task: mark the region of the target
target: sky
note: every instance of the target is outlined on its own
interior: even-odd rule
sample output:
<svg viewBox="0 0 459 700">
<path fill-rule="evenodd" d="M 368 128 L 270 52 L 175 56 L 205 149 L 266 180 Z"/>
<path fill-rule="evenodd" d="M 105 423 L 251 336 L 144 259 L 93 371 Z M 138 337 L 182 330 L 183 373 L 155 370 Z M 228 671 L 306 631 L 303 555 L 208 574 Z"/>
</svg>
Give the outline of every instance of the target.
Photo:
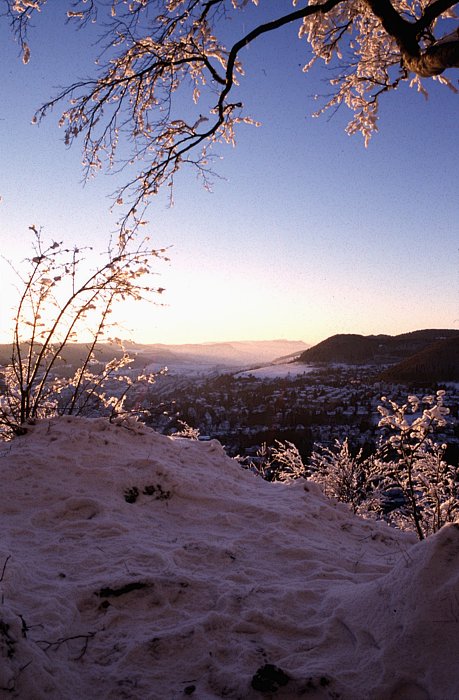
<svg viewBox="0 0 459 700">
<path fill-rule="evenodd" d="M 317 105 L 311 96 L 328 91 L 325 68 L 306 75 L 300 69 L 309 58 L 306 41 L 297 39 L 297 29 L 290 27 L 259 39 L 241 54 L 246 73 L 239 90 L 248 114 L 263 123 L 261 127 L 240 126 L 236 148 L 222 146 L 212 193 L 205 191 L 191 171 L 181 173 L 176 182 L 174 207 L 169 208 L 164 194 L 152 200 L 148 213 L 149 231 L 155 247 L 169 247 L 170 263 L 158 263 L 158 284 L 167 290 L 156 304 L 127 304 L 118 314 L 121 336 L 149 343 L 178 343 L 285 338 L 315 343 L 335 333 L 394 334 L 422 328 L 459 328 L 458 176 L 459 142 L 457 135 L 458 95 L 431 81 L 429 101 L 406 85 L 382 100 L 378 133 L 365 150 L 361 136 L 348 137 L 343 130 L 352 115 L 344 107 L 332 117 L 310 118 Z M 116 215 L 110 212 L 110 195 L 121 181 L 119 175 L 102 173 L 85 185 L 82 181 L 81 152 L 77 144 L 67 149 L 57 125 L 59 110 L 37 126 L 30 124 L 34 111 L 60 87 L 92 71 L 94 29 L 77 32 L 62 23 L 64 4 L 50 3 L 30 34 L 31 62 L 24 66 L 5 22 L 0 24 L 1 91 L 0 118 L 0 253 L 17 264 L 30 253 L 30 224 L 42 227 L 48 238 L 103 249 L 116 227 Z M 17 292 L 10 269 L 3 259 L 0 263 L 1 280 L 0 342 L 7 342 Z M 246 31 L 264 16 L 264 8 L 252 8 L 242 19 Z M 457 72 L 450 75 L 457 85 Z"/>
</svg>

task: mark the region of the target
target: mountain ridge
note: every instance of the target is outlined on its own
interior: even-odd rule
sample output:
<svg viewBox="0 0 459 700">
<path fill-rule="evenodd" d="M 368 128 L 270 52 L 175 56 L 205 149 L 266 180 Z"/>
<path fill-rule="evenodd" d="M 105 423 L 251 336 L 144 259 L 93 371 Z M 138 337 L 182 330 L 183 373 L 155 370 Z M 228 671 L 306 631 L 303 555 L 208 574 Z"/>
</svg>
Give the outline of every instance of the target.
<svg viewBox="0 0 459 700">
<path fill-rule="evenodd" d="M 424 329 L 392 336 L 384 334 L 379 335 L 341 334 L 333 335 L 302 353 L 297 362 L 319 364 L 339 363 L 360 365 L 367 364 L 379 366 L 384 370 L 380 378 L 394 381 L 403 380 L 453 381 L 459 379 L 459 330 L 451 329 Z"/>
<path fill-rule="evenodd" d="M 276 339 L 272 340 L 237 341 L 178 344 L 142 344 L 131 341 L 123 342 L 122 346 L 116 343 L 102 342 L 97 345 L 95 352 L 95 358 L 101 362 L 105 362 L 122 355 L 125 349 L 134 359 L 132 368 L 153 364 L 160 365 L 169 365 L 175 363 L 190 363 L 210 365 L 224 365 L 240 367 L 256 363 L 268 363 L 276 361 L 280 357 L 298 355 L 309 346 L 303 341 Z M 88 344 L 84 343 L 72 343 L 67 345 L 63 354 L 64 364 L 75 366 L 81 363 L 87 352 Z M 0 365 L 9 363 L 11 359 L 12 346 L 8 344 L 0 344 Z"/>
</svg>

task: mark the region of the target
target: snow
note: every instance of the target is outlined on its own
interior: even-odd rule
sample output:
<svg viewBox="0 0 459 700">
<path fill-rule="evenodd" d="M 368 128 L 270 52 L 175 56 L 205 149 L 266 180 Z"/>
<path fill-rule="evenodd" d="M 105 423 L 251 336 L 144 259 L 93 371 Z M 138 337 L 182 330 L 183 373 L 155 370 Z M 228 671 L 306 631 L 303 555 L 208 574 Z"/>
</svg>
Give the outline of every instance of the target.
<svg viewBox="0 0 459 700">
<path fill-rule="evenodd" d="M 166 364 L 155 362 L 148 364 L 145 369 L 145 372 L 155 374 L 166 371 L 168 377 L 188 377 L 197 378 L 209 375 L 213 376 L 230 372 L 232 366 L 217 364 L 215 362 L 195 361 L 173 361 Z"/>
<path fill-rule="evenodd" d="M 132 344 L 130 351 L 140 357 L 150 358 L 146 371 L 157 372 L 167 366 L 169 375 L 202 376 L 206 374 L 218 374 L 245 368 L 256 365 L 278 362 L 277 358 L 284 358 L 300 354 L 310 346 L 302 341 L 274 340 L 270 341 L 237 341 L 224 343 L 214 343 L 171 345 L 149 345 L 141 346 Z"/>
<path fill-rule="evenodd" d="M 204 443 L 166 437 L 138 424 L 112 425 L 105 420 L 66 417 L 43 421 L 0 449 L 2 532 L 0 543 L 0 689 L 0 698 L 79 700 L 173 700 L 190 696 L 200 700 L 264 698 L 326 700 L 457 700 L 459 684 L 459 526 L 449 525 L 423 543 L 382 523 L 356 519 L 345 506 L 325 499 L 316 485 L 300 480 L 287 484 L 266 482 L 231 461 L 216 440 Z"/>
<path fill-rule="evenodd" d="M 242 377 L 254 377 L 258 379 L 293 378 L 299 376 L 303 376 L 316 370 L 315 366 L 302 364 L 280 363 L 238 372 L 235 376 Z"/>
</svg>

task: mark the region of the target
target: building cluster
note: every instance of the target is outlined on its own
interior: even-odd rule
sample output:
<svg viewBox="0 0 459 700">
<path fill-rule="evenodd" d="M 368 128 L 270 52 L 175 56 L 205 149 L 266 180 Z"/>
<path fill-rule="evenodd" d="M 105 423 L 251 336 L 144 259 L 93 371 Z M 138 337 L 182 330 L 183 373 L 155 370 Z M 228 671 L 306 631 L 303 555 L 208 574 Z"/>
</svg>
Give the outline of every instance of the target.
<svg viewBox="0 0 459 700">
<path fill-rule="evenodd" d="M 347 366 L 328 366 L 315 372 L 291 377 L 263 379 L 248 375 L 228 374 L 190 379 L 183 377 L 161 377 L 142 400 L 146 423 L 167 435 L 181 429 L 184 423 L 199 430 L 202 439 L 218 439 L 230 454 L 251 454 L 264 443 L 271 444 L 276 440 L 294 442 L 304 457 L 308 456 L 316 444 L 331 445 L 337 439 L 342 440 L 347 438 L 352 446 L 371 449 L 380 436 L 378 407 L 384 395 L 399 403 L 405 403 L 408 394 L 416 393 L 419 397 L 434 393 L 438 387 L 410 387 L 375 380 L 375 375 L 369 367 Z M 439 439 L 446 442 L 459 453 L 459 431 L 458 427 L 459 385 L 453 385 L 447 388 L 446 402 L 450 410 L 451 419 Z"/>
</svg>

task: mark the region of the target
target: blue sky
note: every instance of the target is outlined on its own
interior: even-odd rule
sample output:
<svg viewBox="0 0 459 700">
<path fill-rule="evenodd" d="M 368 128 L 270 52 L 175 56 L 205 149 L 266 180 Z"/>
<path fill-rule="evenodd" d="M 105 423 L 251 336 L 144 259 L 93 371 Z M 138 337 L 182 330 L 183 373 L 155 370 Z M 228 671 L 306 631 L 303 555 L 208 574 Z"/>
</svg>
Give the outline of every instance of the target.
<svg viewBox="0 0 459 700">
<path fill-rule="evenodd" d="M 158 283 L 167 288 L 162 307 L 139 304 L 128 306 L 119 316 L 122 334 L 144 342 L 176 343 L 245 339 L 292 338 L 314 343 L 334 333 L 395 333 L 430 327 L 459 327 L 458 174 L 458 96 L 438 84 L 431 84 L 429 101 L 406 86 L 383 99 L 379 131 L 366 150 L 360 136 L 349 137 L 343 132 L 350 115 L 344 107 L 331 119 L 309 117 L 317 105 L 310 96 L 327 90 L 324 68 L 305 76 L 299 67 L 308 60 L 307 43 L 296 38 L 296 29 L 289 28 L 262 38 L 241 54 L 247 74 L 240 86 L 247 113 L 262 122 L 261 128 L 242 126 L 237 135 L 237 148 L 219 147 L 223 159 L 215 165 L 223 180 L 215 179 L 212 195 L 202 189 L 192 172 L 182 172 L 177 181 L 174 208 L 168 209 L 164 195 L 152 201 L 148 214 L 150 233 L 156 246 L 170 246 L 171 263 L 158 265 Z M 89 34 L 62 27 L 57 4 L 46 9 L 30 36 L 32 61 L 24 67 L 5 24 L 0 27 L 0 57 L 2 64 L 0 118 L 0 196 L 0 251 L 7 257 L 20 261 L 30 250 L 29 224 L 41 225 L 50 238 L 102 247 L 115 226 L 115 217 L 109 213 L 110 196 L 120 177 L 102 174 L 83 187 L 79 143 L 67 150 L 57 127 L 58 111 L 38 127 L 30 125 L 34 110 L 55 92 L 55 88 L 90 72 L 94 52 Z M 2 291 L 0 339 L 5 341 L 15 295 L 6 266 L 1 263 Z M 253 8 L 244 20 L 249 30 L 261 12 Z"/>
</svg>

